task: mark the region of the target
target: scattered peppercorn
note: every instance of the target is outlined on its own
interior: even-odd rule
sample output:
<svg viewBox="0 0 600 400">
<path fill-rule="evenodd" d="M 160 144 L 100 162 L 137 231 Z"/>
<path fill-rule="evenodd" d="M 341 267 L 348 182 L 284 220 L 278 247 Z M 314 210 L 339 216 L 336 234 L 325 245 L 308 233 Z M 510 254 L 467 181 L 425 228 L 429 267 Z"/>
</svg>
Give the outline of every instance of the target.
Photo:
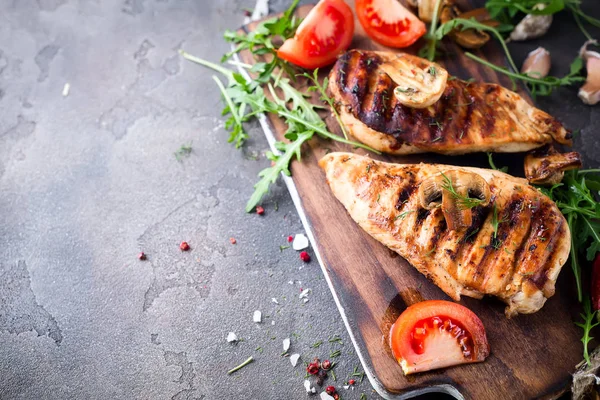
<svg viewBox="0 0 600 400">
<path fill-rule="evenodd" d="M 137 257 L 140 260 L 146 260 L 147 258 L 146 254 L 144 252 L 140 252 Z"/>
<path fill-rule="evenodd" d="M 292 243 L 294 239 L 293 236 L 291 236 L 291 235 L 287 237 L 287 241 L 291 243 L 291 241 Z"/>
<path fill-rule="evenodd" d="M 322 368 L 325 370 L 329 370 L 331 367 L 331 362 L 328 360 L 324 360 L 321 364 Z"/>
<path fill-rule="evenodd" d="M 314 363 L 309 363 L 307 367 L 307 372 L 312 375 L 316 375 L 319 371 L 319 367 L 318 364 Z"/>
<path fill-rule="evenodd" d="M 189 244 L 185 241 L 181 242 L 180 246 L 179 246 L 182 251 L 186 251 L 190 250 L 190 248 Z"/>
<path fill-rule="evenodd" d="M 232 237 L 228 240 L 230 240 L 230 242 L 232 245 L 237 243 L 236 239 Z"/>
<path fill-rule="evenodd" d="M 300 254 L 300 259 L 305 262 L 307 263 L 310 262 L 311 259 L 309 254 L 305 251 L 302 251 Z"/>
<path fill-rule="evenodd" d="M 244 11 L 244 16 L 249 17 L 253 14 L 252 13 L 250 10 L 246 9 Z"/>
<path fill-rule="evenodd" d="M 261 206 L 256 206 L 256 213 L 259 215 L 263 215 L 265 211 L 263 207 Z"/>
<path fill-rule="evenodd" d="M 333 386 L 327 386 L 325 390 L 327 394 L 332 395 L 332 397 L 335 393 L 336 395 L 336 388 Z"/>
<path fill-rule="evenodd" d="M 357 382 L 353 379 L 350 379 L 348 382 L 349 385 L 353 385 Z"/>
</svg>

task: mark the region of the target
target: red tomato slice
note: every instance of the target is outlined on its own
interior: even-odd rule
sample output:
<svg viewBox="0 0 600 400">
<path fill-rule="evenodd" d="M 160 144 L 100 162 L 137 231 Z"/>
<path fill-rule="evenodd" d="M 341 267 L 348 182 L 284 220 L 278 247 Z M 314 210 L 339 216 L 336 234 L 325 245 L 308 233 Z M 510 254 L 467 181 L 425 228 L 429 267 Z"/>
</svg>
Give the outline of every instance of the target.
<svg viewBox="0 0 600 400">
<path fill-rule="evenodd" d="M 405 375 L 456 365 L 483 361 L 489 354 L 489 346 L 484 327 L 480 319 L 469 309 L 456 303 L 440 300 L 433 300 L 417 303 L 407 308 L 400 316 L 391 328 L 390 337 L 390 345 L 394 356 L 401 366 Z"/>
<path fill-rule="evenodd" d="M 397 0 L 356 0 L 355 6 L 358 19 L 368 35 L 376 41 L 384 45 L 397 48 L 401 48 L 410 46 L 418 39 L 426 33 L 426 25 L 407 9 Z"/>
<path fill-rule="evenodd" d="M 354 19 L 351 8 L 342 0 L 321 0 L 309 13 L 299 26 L 294 37 L 286 40 L 276 53 L 278 57 L 304 68 L 312 69 L 329 65 L 335 61 L 339 53 L 347 49 L 351 43 L 354 32 Z"/>
</svg>

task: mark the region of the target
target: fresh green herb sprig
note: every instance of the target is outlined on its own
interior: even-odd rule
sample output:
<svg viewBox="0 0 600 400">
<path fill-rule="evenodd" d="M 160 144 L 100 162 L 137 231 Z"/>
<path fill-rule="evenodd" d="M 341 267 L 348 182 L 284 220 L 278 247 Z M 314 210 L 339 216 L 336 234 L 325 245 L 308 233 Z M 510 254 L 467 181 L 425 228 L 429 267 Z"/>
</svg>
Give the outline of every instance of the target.
<svg viewBox="0 0 600 400">
<path fill-rule="evenodd" d="M 512 22 L 516 16 L 520 13 L 538 15 L 549 15 L 554 14 L 564 9 L 565 5 L 563 0 L 520 0 L 516 1 L 512 0 L 489 0 L 484 4 L 490 14 L 491 18 L 507 23 Z M 539 4 L 543 5 L 544 7 L 536 6 Z"/>
<path fill-rule="evenodd" d="M 493 19 L 506 23 L 511 23 L 524 14 L 543 15 L 551 15 L 566 10 L 570 11 L 583 34 L 589 39 L 593 39 L 583 25 L 582 20 L 596 27 L 600 27 L 600 20 L 592 17 L 581 9 L 582 0 L 487 0 L 485 6 Z M 545 7 L 536 6 L 539 4 Z"/>
<path fill-rule="evenodd" d="M 469 52 L 464 52 L 467 57 L 479 63 L 507 76 L 512 80 L 514 85 L 516 80 L 523 81 L 529 88 L 533 97 L 550 95 L 554 89 L 563 86 L 569 86 L 586 80 L 581 76 L 581 72 L 583 65 L 582 59 L 578 57 L 572 62 L 569 73 L 563 77 L 548 76 L 543 78 L 538 78 L 518 72 L 519 71 L 502 36 L 502 31 L 509 30 L 510 27 L 505 25 L 495 28 L 476 21 L 474 18 L 470 19 L 456 18 L 441 25 L 435 31 L 432 37 L 432 41 L 440 41 L 455 28 L 460 30 L 471 29 L 488 32 L 494 36 L 499 42 L 506 56 L 510 68 L 500 67 Z M 435 56 L 435 52 L 428 51 L 427 56 L 432 61 Z"/>
<path fill-rule="evenodd" d="M 285 137 L 289 142 L 277 141 L 275 147 L 279 154 L 271 152 L 266 153 L 267 158 L 272 161 L 272 165 L 259 173 L 259 181 L 255 184 L 253 193 L 246 205 L 246 211 L 251 212 L 269 190 L 270 185 L 274 183 L 282 172 L 286 177 L 291 175 L 289 167 L 293 159 L 301 160 L 301 149 L 303 144 L 312 139 L 315 134 L 323 138 L 337 141 L 357 147 L 366 149 L 379 154 L 379 152 L 361 143 L 354 142 L 330 133 L 317 111 L 321 107 L 308 102 L 308 94 L 300 92 L 291 85 L 288 79 L 274 78 L 278 89 L 283 93 L 283 99 L 279 98 L 274 86 L 270 82 L 266 85 L 273 100 L 268 99 L 263 88 L 255 81 L 249 82 L 240 74 L 218 65 L 192 56 L 182 51 L 185 58 L 221 73 L 227 77 L 228 81 L 227 89 L 218 79 L 214 78 L 222 94 L 226 104 L 224 114 L 230 113 L 232 121 L 228 126 L 233 129 L 229 141 L 241 145 L 247 136 L 242 124 L 258 114 L 272 113 L 284 119 L 288 127 Z M 253 70 L 260 75 L 263 71 L 253 66 L 238 63 L 239 66 Z"/>
<path fill-rule="evenodd" d="M 290 6 L 281 17 L 270 19 L 259 24 L 254 30 L 247 34 L 239 32 L 227 30 L 224 35 L 225 40 L 235 45 L 234 49 L 223 56 L 221 60 L 222 63 L 228 60 L 235 54 L 248 49 L 254 56 L 259 56 L 272 55 L 271 61 L 262 63 L 257 68 L 260 72 L 255 80 L 261 83 L 265 83 L 269 82 L 274 71 L 278 68 L 294 77 L 294 67 L 285 61 L 276 56 L 277 52 L 278 46 L 274 41 L 280 40 L 282 42 L 294 36 L 295 32 L 301 21 L 293 14 L 300 0 L 294 0 Z"/>
<path fill-rule="evenodd" d="M 455 199 L 457 204 L 459 208 L 464 210 L 473 208 L 481 204 L 484 200 L 463 195 L 457 192 L 453 185 L 452 179 L 443 173 L 441 173 L 443 178 L 442 188 L 450 193 L 451 196 Z"/>
<path fill-rule="evenodd" d="M 433 62 L 438 52 L 439 41 L 436 37 L 436 32 L 438 21 L 438 15 L 440 8 L 441 0 L 436 0 L 434 7 L 434 11 L 432 17 L 432 21 L 429 30 L 424 37 L 426 42 L 425 46 L 420 49 L 418 53 L 419 57 L 425 58 Z"/>
<path fill-rule="evenodd" d="M 345 138 L 348 139 L 347 131 L 345 125 L 342 123 L 341 118 L 336 108 L 334 99 L 330 97 L 327 93 L 327 89 L 329 81 L 327 76 L 325 77 L 322 84 L 319 83 L 318 73 L 320 69 L 316 68 L 311 75 L 305 72 L 302 76 L 303 76 L 313 83 L 313 86 L 309 87 L 307 91 L 317 91 L 320 95 L 320 100 L 326 103 L 330 106 L 331 110 L 335 117 Z"/>
<path fill-rule="evenodd" d="M 583 311 L 580 315 L 584 322 L 577 322 L 574 324 L 583 329 L 583 334 L 581 340 L 583 344 L 583 356 L 588 365 L 590 364 L 590 359 L 588 349 L 588 344 L 593 338 L 590 333 L 592 329 L 600 324 L 596 317 L 597 311 L 592 312 L 590 303 L 590 299 L 586 297 L 583 302 Z"/>
<path fill-rule="evenodd" d="M 600 205 L 597 200 L 600 193 L 600 175 L 592 175 L 596 170 L 566 171 L 562 182 L 549 188 L 539 187 L 538 189 L 554 201 L 566 218 L 571 232 L 571 241 L 570 262 L 575 278 L 577 289 L 578 301 L 582 303 L 583 297 L 581 278 L 580 251 L 585 249 L 585 259 L 591 263 L 600 249 Z"/>
<path fill-rule="evenodd" d="M 488 161 L 490 166 L 493 170 L 497 170 L 505 173 L 508 172 L 508 167 L 504 166 L 506 167 L 497 168 L 493 160 L 493 153 L 489 152 L 487 152 Z"/>
<path fill-rule="evenodd" d="M 506 68 L 500 67 L 489 62 L 469 52 L 465 52 L 465 55 L 475 61 L 507 76 L 512 79 L 520 80 L 526 83 L 530 90 L 533 97 L 550 95 L 557 87 L 570 86 L 576 83 L 584 82 L 585 78 L 580 75 L 583 65 L 583 60 L 577 56 L 571 64 L 569 73 L 562 77 L 547 76 L 543 78 L 538 78 L 525 74 L 511 71 Z"/>
<path fill-rule="evenodd" d="M 498 239 L 498 234 L 499 226 L 503 223 L 507 222 L 508 218 L 506 217 L 502 219 L 498 219 L 498 209 L 496 203 L 494 202 L 493 206 L 493 210 L 491 224 L 493 228 L 493 232 L 492 245 L 496 250 L 500 248 L 501 243 Z"/>
</svg>

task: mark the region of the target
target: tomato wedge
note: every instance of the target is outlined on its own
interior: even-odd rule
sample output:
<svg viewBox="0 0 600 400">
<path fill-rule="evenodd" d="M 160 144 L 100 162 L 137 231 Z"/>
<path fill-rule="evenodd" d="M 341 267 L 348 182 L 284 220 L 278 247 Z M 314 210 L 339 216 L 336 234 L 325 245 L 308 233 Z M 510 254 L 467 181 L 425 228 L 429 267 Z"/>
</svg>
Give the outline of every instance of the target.
<svg viewBox="0 0 600 400">
<path fill-rule="evenodd" d="M 299 26 L 294 37 L 286 40 L 276 53 L 278 57 L 304 68 L 311 69 L 325 66 L 334 62 L 339 53 L 347 49 L 352 41 L 354 30 L 354 19 L 351 8 L 342 0 L 321 0 L 309 13 Z"/>
<path fill-rule="evenodd" d="M 356 0 L 355 6 L 358 19 L 368 35 L 377 42 L 390 47 L 399 48 L 408 47 L 426 33 L 426 25 L 407 9 L 397 0 Z"/>
<path fill-rule="evenodd" d="M 432 300 L 418 303 L 407 308 L 399 317 L 392 327 L 390 334 L 390 346 L 394 356 L 401 366 L 405 375 L 456 365 L 483 361 L 489 354 L 489 345 L 484 327 L 480 319 L 471 311 L 465 307 L 456 303 L 440 300 Z"/>
</svg>

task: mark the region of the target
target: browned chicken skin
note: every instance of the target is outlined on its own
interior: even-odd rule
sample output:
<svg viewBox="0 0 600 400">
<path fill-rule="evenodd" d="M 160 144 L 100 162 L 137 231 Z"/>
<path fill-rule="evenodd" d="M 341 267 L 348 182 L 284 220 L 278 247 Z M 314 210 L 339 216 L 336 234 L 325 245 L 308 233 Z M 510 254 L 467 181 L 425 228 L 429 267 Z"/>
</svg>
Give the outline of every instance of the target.
<svg viewBox="0 0 600 400">
<path fill-rule="evenodd" d="M 438 101 L 426 108 L 414 108 L 403 105 L 394 97 L 394 89 L 398 86 L 384 70 L 391 71 L 389 66 L 405 66 L 407 62 L 426 71 L 432 63 L 413 55 L 357 50 L 351 50 L 339 57 L 330 74 L 328 89 L 336 101 L 337 107 L 343 121 L 352 135 L 360 141 L 380 151 L 393 154 L 405 154 L 431 152 L 446 154 L 460 154 L 483 151 L 504 152 L 518 152 L 530 150 L 552 142 L 570 145 L 572 136 L 558 121 L 546 113 L 530 105 L 517 94 L 496 84 L 474 83 L 449 78 L 443 93 Z"/>
<path fill-rule="evenodd" d="M 554 293 L 556 279 L 569 254 L 570 246 L 570 233 L 566 220 L 552 201 L 522 179 L 493 170 L 432 164 L 405 165 L 384 163 L 350 153 L 330 153 L 320 161 L 332 191 L 356 222 L 374 238 L 398 253 L 457 302 L 461 295 L 479 298 L 486 294 L 496 296 L 508 304 L 506 315 L 537 312 Z M 446 207 L 447 199 L 451 194 L 445 189 L 448 181 L 452 182 L 453 190 L 459 193 L 462 184 L 465 193 L 479 198 L 475 206 L 467 210 L 463 206 L 458 215 Z M 451 229 L 447 219 L 465 222 L 456 224 Z"/>
</svg>

